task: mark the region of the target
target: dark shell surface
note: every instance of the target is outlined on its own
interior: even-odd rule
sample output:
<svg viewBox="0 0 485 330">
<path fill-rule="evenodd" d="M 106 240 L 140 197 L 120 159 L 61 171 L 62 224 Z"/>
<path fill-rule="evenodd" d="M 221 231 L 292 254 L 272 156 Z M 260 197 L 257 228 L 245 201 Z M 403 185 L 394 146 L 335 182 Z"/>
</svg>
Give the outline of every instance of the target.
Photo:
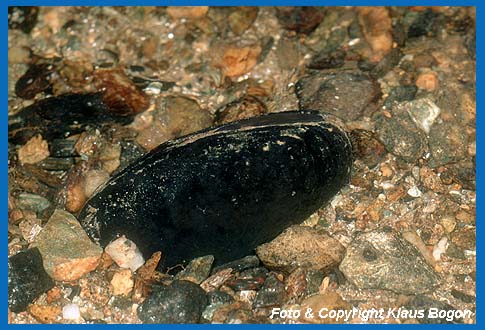
<svg viewBox="0 0 485 330">
<path fill-rule="evenodd" d="M 88 201 L 79 215 L 80 222 L 90 237 L 104 246 L 117 237 L 123 235 L 135 242 L 146 258 L 156 251 L 162 251 L 164 258 L 160 268 L 170 267 L 204 255 L 214 255 L 216 265 L 240 258 L 252 253 L 255 247 L 274 238 L 290 225 L 301 222 L 332 198 L 349 180 L 352 161 L 352 149 L 350 141 L 339 119 L 333 116 L 316 112 L 291 111 L 260 116 L 197 132 L 162 144 L 116 175 Z"/>
</svg>

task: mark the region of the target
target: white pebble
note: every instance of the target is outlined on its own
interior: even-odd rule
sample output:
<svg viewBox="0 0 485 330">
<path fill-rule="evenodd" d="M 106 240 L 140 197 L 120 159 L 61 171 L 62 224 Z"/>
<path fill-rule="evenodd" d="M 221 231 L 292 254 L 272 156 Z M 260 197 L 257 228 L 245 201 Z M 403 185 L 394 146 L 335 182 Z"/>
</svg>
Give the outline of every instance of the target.
<svg viewBox="0 0 485 330">
<path fill-rule="evenodd" d="M 113 241 L 112 241 L 112 242 L 106 246 L 105 251 L 113 260 L 119 267 L 124 268 L 129 268 L 134 272 L 145 263 L 145 261 L 140 251 L 137 247 L 135 243 L 123 236 Z"/>
<path fill-rule="evenodd" d="M 442 254 L 446 252 L 446 249 L 448 244 L 448 240 L 446 236 L 442 237 L 439 242 L 434 246 L 432 254 L 434 259 L 437 261 L 439 261 L 441 257 Z"/>
<path fill-rule="evenodd" d="M 63 307 L 62 312 L 63 318 L 67 320 L 78 320 L 80 317 L 80 310 L 78 305 L 76 304 L 68 304 Z"/>
<path fill-rule="evenodd" d="M 410 196 L 415 198 L 420 197 L 422 196 L 422 192 L 416 186 L 412 186 L 407 192 Z"/>
</svg>

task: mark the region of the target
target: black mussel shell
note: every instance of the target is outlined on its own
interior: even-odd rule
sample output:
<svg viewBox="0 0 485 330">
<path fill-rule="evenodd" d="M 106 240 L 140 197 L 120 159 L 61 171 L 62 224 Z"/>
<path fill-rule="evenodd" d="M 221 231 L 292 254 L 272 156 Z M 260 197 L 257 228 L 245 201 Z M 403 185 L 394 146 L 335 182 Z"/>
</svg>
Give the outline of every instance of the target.
<svg viewBox="0 0 485 330">
<path fill-rule="evenodd" d="M 135 242 L 146 258 L 156 251 L 162 251 L 164 258 L 161 268 L 177 265 L 203 255 L 214 255 L 216 265 L 240 258 L 252 253 L 255 247 L 274 238 L 290 225 L 301 222 L 332 198 L 349 180 L 352 161 L 352 150 L 350 140 L 339 119 L 331 115 L 307 111 L 290 111 L 270 114 L 252 118 L 201 131 L 164 143 L 139 159 L 115 176 L 88 201 L 79 215 L 80 222 L 91 238 L 104 246 L 117 237 L 123 235 Z"/>
</svg>

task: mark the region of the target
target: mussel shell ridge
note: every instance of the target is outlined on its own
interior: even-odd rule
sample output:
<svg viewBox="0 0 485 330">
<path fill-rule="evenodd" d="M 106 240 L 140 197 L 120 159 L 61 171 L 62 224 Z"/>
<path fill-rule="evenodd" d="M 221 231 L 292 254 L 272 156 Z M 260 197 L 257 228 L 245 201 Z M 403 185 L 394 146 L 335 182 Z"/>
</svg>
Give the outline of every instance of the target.
<svg viewBox="0 0 485 330">
<path fill-rule="evenodd" d="M 352 161 L 350 141 L 339 119 L 333 116 L 316 112 L 291 111 L 271 114 L 240 121 L 205 130 L 164 143 L 132 164 L 115 176 L 87 202 L 79 216 L 80 222 L 90 237 L 104 246 L 117 237 L 123 235 L 135 242 L 146 258 L 156 251 L 163 251 L 163 268 L 186 262 L 196 257 L 210 254 L 214 255 L 216 265 L 251 254 L 255 247 L 274 238 L 290 225 L 301 222 L 332 198 L 349 180 Z"/>
</svg>

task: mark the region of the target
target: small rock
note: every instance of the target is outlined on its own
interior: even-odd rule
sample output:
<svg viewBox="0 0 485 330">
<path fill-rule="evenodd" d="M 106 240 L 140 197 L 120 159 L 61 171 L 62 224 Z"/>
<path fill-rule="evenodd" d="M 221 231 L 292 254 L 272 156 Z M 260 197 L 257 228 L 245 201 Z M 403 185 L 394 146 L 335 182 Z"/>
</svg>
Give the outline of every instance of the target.
<svg viewBox="0 0 485 330">
<path fill-rule="evenodd" d="M 366 40 L 370 45 L 372 52 L 369 57 L 374 62 L 380 61 L 391 49 L 393 40 L 392 35 L 392 22 L 387 8 L 383 7 L 358 7 L 358 14 L 359 22 L 362 28 L 362 31 Z"/>
<path fill-rule="evenodd" d="M 162 255 L 160 251 L 153 253 L 151 257 L 146 261 L 144 265 L 140 267 L 137 271 L 137 273 L 142 279 L 147 280 L 151 279 L 158 265 Z"/>
<path fill-rule="evenodd" d="M 284 70 L 292 70 L 298 67 L 301 58 L 300 53 L 300 46 L 299 42 L 295 38 L 291 38 L 282 36 L 277 45 L 275 53 L 279 64 L 280 68 Z"/>
<path fill-rule="evenodd" d="M 266 267 L 290 273 L 299 267 L 318 270 L 327 270 L 337 266 L 342 259 L 346 249 L 338 241 L 322 230 L 318 230 L 308 227 L 296 225 L 289 228 L 272 241 L 257 247 L 256 252 L 259 257 Z"/>
<path fill-rule="evenodd" d="M 45 305 L 31 304 L 28 308 L 29 313 L 37 320 L 42 323 L 46 324 L 50 324 L 55 323 L 59 321 L 59 317 L 61 313 L 61 309 L 59 306 L 51 305 Z"/>
<path fill-rule="evenodd" d="M 465 250 L 470 250 L 472 251 L 476 249 L 476 228 L 473 226 L 467 226 L 465 227 L 460 229 L 456 229 L 451 235 L 451 241 L 458 247 Z"/>
<path fill-rule="evenodd" d="M 113 260 L 119 267 L 124 268 L 129 268 L 134 272 L 143 265 L 145 261 L 141 253 L 135 243 L 128 239 L 123 235 L 123 236 L 115 240 L 110 243 L 105 247 L 105 251 Z"/>
<path fill-rule="evenodd" d="M 431 68 L 438 65 L 438 63 L 436 59 L 433 55 L 425 53 L 421 53 L 416 55 L 413 57 L 414 66 L 417 68 Z"/>
<path fill-rule="evenodd" d="M 453 232 L 456 226 L 456 222 L 453 216 L 445 215 L 441 220 L 441 224 L 445 230 L 445 232 L 449 234 L 449 233 Z"/>
<path fill-rule="evenodd" d="M 209 276 L 210 272 L 214 259 L 212 255 L 200 257 L 189 262 L 186 268 L 180 272 L 176 275 L 175 279 L 180 280 L 184 280 L 192 282 L 196 284 L 200 284 Z"/>
<path fill-rule="evenodd" d="M 412 187 L 408 189 L 407 194 L 412 197 L 415 198 L 421 197 L 422 196 L 422 192 L 420 191 L 418 187 L 414 186 L 412 186 Z"/>
<path fill-rule="evenodd" d="M 387 154 L 387 152 L 384 146 L 377 138 L 373 132 L 365 130 L 357 129 L 351 130 L 351 139 L 354 151 L 356 157 L 360 160 L 370 168 L 372 168 L 383 162 Z M 387 172 L 382 174 L 386 176 Z"/>
<path fill-rule="evenodd" d="M 161 122 L 166 125 L 166 129 L 169 133 L 171 138 L 186 135 L 208 127 L 212 124 L 212 119 L 209 113 L 201 108 L 195 100 L 182 96 L 169 96 L 165 98 L 164 112 L 160 117 Z"/>
<path fill-rule="evenodd" d="M 62 313 L 63 319 L 68 320 L 77 320 L 81 318 L 79 306 L 76 304 L 66 304 L 62 309 Z"/>
<path fill-rule="evenodd" d="M 429 9 L 418 13 L 414 13 L 415 17 L 408 29 L 408 38 L 413 38 L 417 37 L 424 36 L 431 32 L 437 16 L 438 14 Z"/>
<path fill-rule="evenodd" d="M 133 289 L 134 283 L 133 275 L 130 269 L 121 269 L 114 274 L 112 279 L 110 283 L 113 289 L 113 295 L 121 295 L 128 296 Z"/>
<path fill-rule="evenodd" d="M 283 305 L 286 297 L 286 292 L 284 283 L 279 280 L 275 274 L 270 274 L 266 279 L 261 289 L 258 291 L 255 299 L 253 305 L 254 308 L 258 308 Z"/>
<path fill-rule="evenodd" d="M 439 283 L 439 277 L 427 263 L 423 257 L 414 246 L 405 240 L 400 238 L 391 232 L 379 230 L 357 234 L 347 249 L 344 259 L 340 265 L 340 269 L 344 274 L 347 279 L 360 289 L 382 289 L 404 294 L 413 294 L 426 292 L 430 290 Z"/>
<path fill-rule="evenodd" d="M 210 7 L 206 6 L 171 6 L 166 9 L 168 15 L 173 19 L 178 19 L 182 18 L 193 19 L 200 18 L 206 15 Z"/>
<path fill-rule="evenodd" d="M 153 291 L 150 295 L 138 308 L 138 317 L 145 323 L 199 323 L 201 315 L 207 304 L 207 297 L 205 292 L 197 285 L 191 282 L 185 281 L 180 281 L 176 280 L 168 286 L 157 285 L 152 287 Z"/>
<path fill-rule="evenodd" d="M 259 57 L 261 53 L 262 49 L 260 45 L 256 44 L 251 46 L 244 47 L 240 47 L 233 45 L 229 45 L 224 47 L 221 61 L 216 61 L 215 65 L 221 68 L 224 76 L 229 77 L 237 77 L 249 72 L 257 63 Z"/>
<path fill-rule="evenodd" d="M 457 123 L 451 122 L 436 123 L 430 130 L 429 137 L 429 144 L 431 155 L 429 162 L 429 166 L 433 168 L 453 162 L 456 162 L 465 158 L 467 152 L 466 148 L 467 144 L 467 139 L 464 127 Z"/>
<path fill-rule="evenodd" d="M 426 144 L 426 136 L 418 129 L 410 116 L 402 105 L 399 105 L 393 108 L 393 114 L 389 116 L 382 112 L 376 114 L 374 118 L 377 134 L 379 138 L 389 152 L 401 158 L 408 163 L 414 163 L 424 152 Z"/>
<path fill-rule="evenodd" d="M 445 235 L 443 238 L 441 238 L 439 242 L 434 246 L 432 254 L 433 254 L 433 258 L 437 261 L 438 261 L 441 259 L 441 255 L 445 253 L 447 248 L 448 243 L 448 239 Z"/>
<path fill-rule="evenodd" d="M 352 309 L 352 306 L 341 297 L 338 293 L 331 291 L 324 292 L 326 293 L 314 295 L 305 299 L 301 304 L 301 310 L 306 312 L 309 307 L 313 313 L 313 317 L 307 317 L 305 313 L 301 313 L 300 321 L 307 323 L 316 323 L 327 324 L 344 323 L 344 318 L 337 319 L 336 317 L 330 317 L 330 313 L 328 317 L 323 317 L 325 315 L 324 311 L 348 311 Z M 319 316 L 319 311 L 322 311 L 322 317 Z"/>
<path fill-rule="evenodd" d="M 325 49 L 319 53 L 311 59 L 310 63 L 308 64 L 308 68 L 313 69 L 321 70 L 326 69 L 338 68 L 343 66 L 345 59 L 346 53 L 340 49 L 332 50 Z"/>
<path fill-rule="evenodd" d="M 419 128 L 427 134 L 429 134 L 431 127 L 440 114 L 440 108 L 429 98 L 423 98 L 412 101 L 403 103 L 401 104 L 409 114 L 418 128 Z"/>
<path fill-rule="evenodd" d="M 39 215 L 41 213 L 50 206 L 49 200 L 43 197 L 36 194 L 28 193 L 21 193 L 17 198 L 16 202 L 18 207 L 23 210 L 29 210 L 34 212 Z"/>
<path fill-rule="evenodd" d="M 324 17 L 324 7 L 305 7 L 276 7 L 276 16 L 280 24 L 284 29 L 289 30 L 295 31 L 299 33 L 309 34 L 310 33 L 317 28 L 317 27 L 322 21 Z"/>
<path fill-rule="evenodd" d="M 246 96 L 232 102 L 218 109 L 216 115 L 216 124 L 223 124 L 239 120 L 258 116 L 263 114 L 267 112 L 267 109 L 264 103 L 257 98 L 253 96 L 246 95 Z"/>
<path fill-rule="evenodd" d="M 65 211 L 59 210 L 55 210 L 48 222 L 38 236 L 32 245 L 38 248 L 43 257 L 44 265 L 47 273 L 54 279 L 60 281 L 72 281 L 76 280 L 95 269 L 99 262 L 102 253 L 102 249 L 91 241 L 74 216 Z"/>
<path fill-rule="evenodd" d="M 259 9 L 258 7 L 253 7 L 244 6 L 240 7 L 236 7 L 232 13 L 228 16 L 227 20 L 230 28 L 236 35 L 240 35 L 249 28 L 253 24 L 257 17 Z"/>
<path fill-rule="evenodd" d="M 369 112 L 376 108 L 375 102 L 380 98 L 381 92 L 377 83 L 371 78 L 364 74 L 357 72 L 348 72 L 336 74 L 331 74 L 323 72 L 318 72 L 303 77 L 296 83 L 296 94 L 298 98 L 300 109 L 315 109 L 331 113 L 336 115 L 347 121 L 357 120 L 363 116 L 366 112 Z"/>
<path fill-rule="evenodd" d="M 12 256 L 8 259 L 8 305 L 11 311 L 18 313 L 26 310 L 29 304 L 43 293 L 54 287 L 54 283 L 45 271 L 43 266 L 41 254 L 37 248 L 27 249 Z"/>
<path fill-rule="evenodd" d="M 428 72 L 421 73 L 417 78 L 416 81 L 416 86 L 420 89 L 425 90 L 429 92 L 433 92 L 434 91 L 438 88 L 439 84 L 439 82 L 438 77 L 436 73 L 432 71 Z"/>
<path fill-rule="evenodd" d="M 23 164 L 34 164 L 39 162 L 49 157 L 49 150 L 47 141 L 43 140 L 41 135 L 36 135 L 29 140 L 26 144 L 19 148 L 18 153 L 19 161 Z"/>
<path fill-rule="evenodd" d="M 110 175 L 106 170 L 100 169 L 102 170 L 90 170 L 84 174 L 83 191 L 86 198 L 88 198 L 92 196 L 96 190 L 98 188 L 109 180 Z"/>
<path fill-rule="evenodd" d="M 109 109 L 111 113 L 124 116 L 137 114 L 147 109 L 150 104 L 148 97 L 140 90 L 136 86 L 125 74 L 121 69 L 98 69 L 93 72 L 93 80 L 95 85 L 98 90 L 103 91 L 103 101 Z"/>
</svg>

